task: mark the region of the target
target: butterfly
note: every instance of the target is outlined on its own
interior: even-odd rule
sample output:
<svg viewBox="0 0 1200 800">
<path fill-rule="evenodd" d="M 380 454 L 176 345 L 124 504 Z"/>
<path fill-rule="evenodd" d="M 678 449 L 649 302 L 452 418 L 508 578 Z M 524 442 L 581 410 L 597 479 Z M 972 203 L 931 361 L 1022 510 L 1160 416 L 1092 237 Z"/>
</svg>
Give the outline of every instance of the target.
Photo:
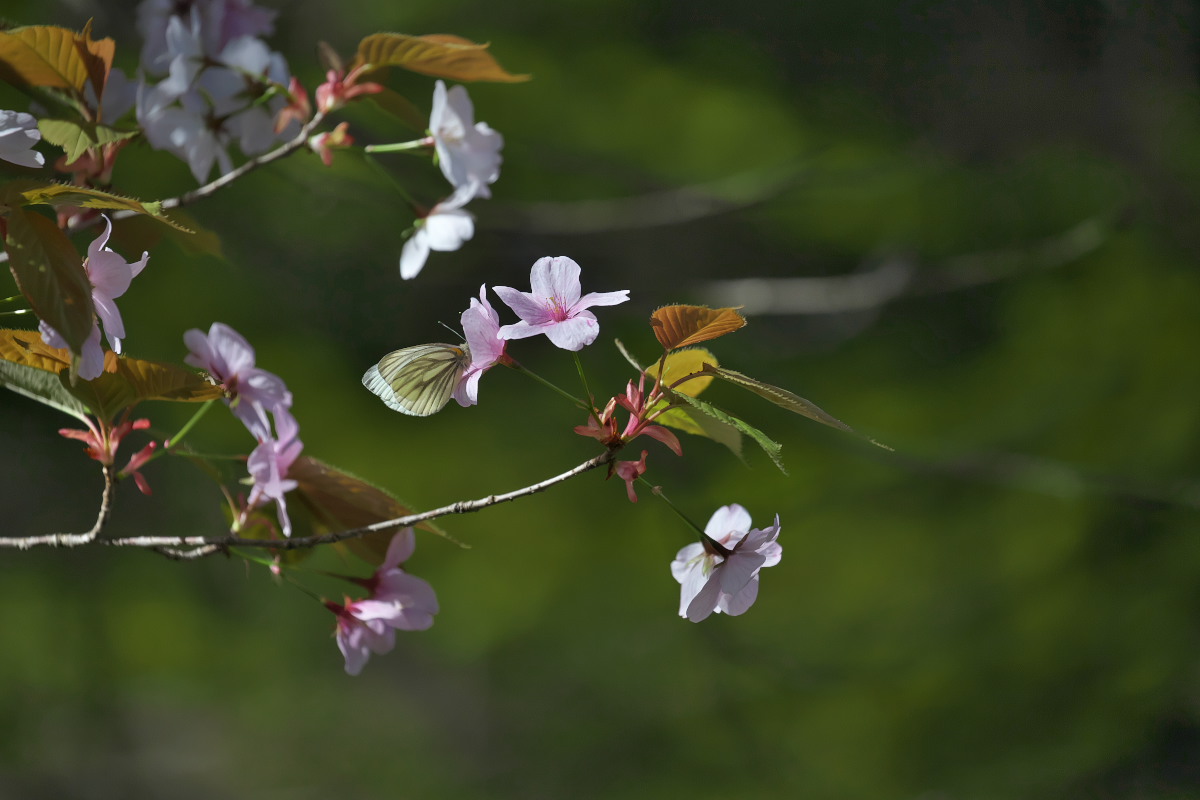
<svg viewBox="0 0 1200 800">
<path fill-rule="evenodd" d="M 388 407 L 402 413 L 417 416 L 429 416 L 439 411 L 448 403 L 470 362 L 470 354 L 466 344 L 456 345 L 438 343 L 408 347 L 388 353 L 365 373 L 362 380 L 364 386 L 380 397 Z"/>
</svg>

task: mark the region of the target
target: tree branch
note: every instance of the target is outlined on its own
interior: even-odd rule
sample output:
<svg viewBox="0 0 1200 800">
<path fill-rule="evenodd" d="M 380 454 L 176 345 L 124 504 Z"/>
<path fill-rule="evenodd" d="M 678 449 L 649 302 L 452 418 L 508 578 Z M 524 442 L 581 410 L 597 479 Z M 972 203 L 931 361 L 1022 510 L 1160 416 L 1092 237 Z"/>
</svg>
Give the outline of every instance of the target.
<svg viewBox="0 0 1200 800">
<path fill-rule="evenodd" d="M 63 547 L 76 547 L 94 542 L 108 520 L 111 512 L 111 502 L 115 485 L 111 465 L 102 465 L 104 484 L 100 506 L 96 521 L 89 531 L 77 534 L 61 533 L 30 537 L 0 537 L 0 547 L 14 547 L 23 551 L 37 546 Z"/>
<path fill-rule="evenodd" d="M 374 523 L 370 525 L 323 535 L 285 539 L 252 539 L 230 535 L 222 537 L 187 536 L 140 536 L 98 540 L 98 544 L 115 547 L 136 547 L 156 549 L 168 557 L 182 560 L 202 557 L 236 547 L 281 550 L 303 549 L 365 536 L 376 532 L 408 526 L 446 516 L 476 512 L 485 508 L 541 492 L 548 488 L 611 462 L 619 450 L 611 449 L 563 473 L 523 488 L 474 500 L 461 501 L 432 510 Z M 111 492 L 111 481 L 107 486 L 101 517 L 91 533 L 79 535 L 59 534 L 49 536 L 0 538 L 0 547 L 13 547 L 24 550 L 37 546 L 80 546 L 92 543 L 108 514 L 108 497 Z"/>
</svg>

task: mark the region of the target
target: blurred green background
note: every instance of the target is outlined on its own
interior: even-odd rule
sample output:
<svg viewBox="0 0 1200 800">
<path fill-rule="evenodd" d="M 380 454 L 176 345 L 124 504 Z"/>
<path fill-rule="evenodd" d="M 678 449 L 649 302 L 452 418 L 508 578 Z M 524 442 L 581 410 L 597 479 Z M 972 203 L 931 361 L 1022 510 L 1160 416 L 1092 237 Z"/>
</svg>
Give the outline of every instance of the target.
<svg viewBox="0 0 1200 800">
<path fill-rule="evenodd" d="M 707 395 L 783 442 L 787 477 L 750 449 L 745 466 L 712 442 L 687 438 L 682 461 L 650 442 L 649 477 L 701 523 L 723 503 L 743 503 L 759 525 L 781 515 L 784 561 L 763 574 L 760 600 L 744 617 L 683 622 L 668 562 L 690 535 L 653 496 L 628 504 L 622 483 L 594 473 L 533 498 L 443 523 L 469 550 L 424 534 L 409 568 L 436 586 L 443 609 L 431 631 L 405 635 L 356 680 L 345 676 L 325 608 L 236 559 L 178 563 L 138 551 L 5 552 L 0 560 L 5 657 L 0 660 L 0 798 L 664 798 L 1200 798 L 1200 538 L 1197 534 L 1200 304 L 1198 4 L 1178 1 L 730 3 L 723 1 L 439 2 L 281 3 L 274 45 L 311 89 L 321 79 L 313 43 L 322 38 L 347 55 L 371 31 L 448 32 L 487 42 L 507 69 L 535 75 L 528 85 L 471 85 L 477 115 L 505 135 L 504 166 L 491 200 L 472 203 L 479 231 L 460 252 L 434 255 L 417 281 L 401 282 L 396 263 L 412 213 L 380 173 L 348 153 L 327 170 L 308 154 L 265 169 L 189 211 L 223 239 L 224 260 L 161 244 L 121 304 L 133 356 L 180 361 L 183 331 L 221 320 L 242 331 L 293 391 L 306 452 L 380 484 L 420 509 L 520 487 L 570 467 L 597 451 L 570 428 L 583 421 L 552 395 L 502 369 L 484 377 L 480 405 L 420 420 L 391 413 L 358 383 L 364 369 L 393 348 L 440 339 L 481 283 L 524 287 L 536 257 L 567 254 L 583 265 L 584 291 L 631 290 L 631 303 L 601 311 L 602 338 L 583 354 L 593 387 L 609 395 L 629 377 L 612 337 L 648 360 L 656 350 L 646 316 L 671 301 L 746 305 L 749 327 L 711 345 L 726 366 L 793 390 L 896 449 L 890 454 L 787 413 L 731 386 Z M 101 479 L 78 445 L 55 434 L 69 420 L 8 392 L 0 396 L 0 495 L 4 536 L 87 529 L 94 517 Z M 110 533 L 219 534 L 223 523 L 216 488 L 189 463 L 164 459 L 148 468 L 152 498 L 121 486 Z M 132 70 L 139 46 L 130 4 L 4 0 L 0 12 L 18 23 L 84 24 L 118 40 L 118 63 Z M 144 198 L 171 196 L 195 185 L 182 162 L 140 147 L 121 155 L 116 183 Z M 428 203 L 445 193 L 441 175 L 422 160 L 397 154 L 377 162 Z M 211 413 L 193 443 L 208 452 L 245 452 L 251 443 L 229 414 Z M 532 368 L 570 388 L 574 367 L 545 341 L 526 340 L 513 351 Z M 406 140 L 410 134 L 365 107 L 347 113 L 361 142 Z M 427 109 L 432 79 L 396 76 L 392 83 Z M 190 409 L 145 408 L 166 436 Z"/>
</svg>

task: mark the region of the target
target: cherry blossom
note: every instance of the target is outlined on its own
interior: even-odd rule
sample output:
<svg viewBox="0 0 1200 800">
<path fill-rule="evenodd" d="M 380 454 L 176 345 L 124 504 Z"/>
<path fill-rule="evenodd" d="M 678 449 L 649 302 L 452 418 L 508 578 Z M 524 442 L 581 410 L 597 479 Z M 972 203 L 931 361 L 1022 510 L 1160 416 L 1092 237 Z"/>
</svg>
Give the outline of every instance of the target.
<svg viewBox="0 0 1200 800">
<path fill-rule="evenodd" d="M 290 413 L 284 409 L 280 408 L 275 411 L 277 438 L 264 438 L 247 459 L 247 468 L 252 480 L 252 487 L 247 506 L 248 512 L 270 501 L 275 502 L 282 531 L 286 537 L 291 535 L 291 525 L 286 506 L 285 494 L 298 486 L 294 479 L 288 478 L 288 471 L 304 447 L 298 436 L 298 425 Z"/>
<path fill-rule="evenodd" d="M 475 123 L 473 106 L 465 88 L 457 84 L 448 91 L 443 81 L 438 80 L 435 85 L 429 128 L 436 150 L 439 165 L 446 178 L 455 188 L 474 187 L 472 194 L 484 198 L 492 196 L 488 185 L 498 179 L 501 158 L 499 152 L 503 145 L 503 137 L 483 122 Z"/>
<path fill-rule="evenodd" d="M 415 231 L 403 246 L 399 264 L 401 277 L 408 280 L 417 276 L 423 268 L 431 250 L 444 252 L 458 250 L 464 242 L 472 238 L 474 231 L 474 217 L 462 208 L 473 196 L 470 186 L 458 190 L 448 198 L 439 203 L 422 219 L 417 220 Z"/>
<path fill-rule="evenodd" d="M 680 550 L 671 565 L 672 574 L 681 585 L 680 616 L 697 623 L 714 612 L 740 616 L 756 601 L 759 585 L 759 570 L 780 563 L 782 548 L 776 541 L 780 531 L 778 514 L 773 525 L 764 529 L 751 529 L 751 517 L 746 509 L 736 503 L 717 509 L 706 526 L 703 542 L 689 544 Z"/>
<path fill-rule="evenodd" d="M 92 289 L 92 299 L 96 314 L 91 331 L 80 352 L 79 376 L 85 380 L 93 380 L 104 371 L 104 352 L 100 342 L 100 324 L 102 324 L 111 349 L 120 354 L 125 331 L 122 318 L 114 300 L 127 292 L 132 280 L 145 268 L 149 255 L 144 251 L 140 260 L 131 264 L 106 246 L 112 231 L 111 221 L 105 216 L 105 231 L 88 245 L 88 253 L 83 265 Z M 43 321 L 38 325 L 44 342 L 53 347 L 68 348 L 68 344 L 58 331 Z"/>
<path fill-rule="evenodd" d="M 581 295 L 580 266 L 569 257 L 544 257 L 536 261 L 531 272 L 531 293 L 521 292 L 509 287 L 496 286 L 493 291 L 522 319 L 518 323 L 501 327 L 498 334 L 505 339 L 516 339 L 529 337 L 544 333 L 552 343 L 563 349 L 577 351 L 592 343 L 598 335 L 599 327 L 595 315 L 585 309 L 590 307 L 614 305 L 628 301 L 628 290 Z"/>
<path fill-rule="evenodd" d="M 358 675 L 372 653 L 385 654 L 395 646 L 395 630 L 425 630 L 433 625 L 433 617 L 440 610 L 436 595 L 428 582 L 404 572 L 400 565 L 412 555 L 415 548 L 415 538 L 412 528 L 406 528 L 393 537 L 383 562 L 370 578 L 354 580 L 368 590 L 369 597 L 358 600 L 345 599 L 345 605 L 327 601 L 326 606 L 337 615 L 336 639 L 345 659 L 345 669 L 351 675 Z"/>
<path fill-rule="evenodd" d="M 614 471 L 617 476 L 626 482 L 627 492 L 630 502 L 636 503 L 638 499 L 634 487 L 634 483 L 646 470 L 646 459 L 649 451 L 643 450 L 639 461 L 623 461 L 617 462 Z"/>
<path fill-rule="evenodd" d="M 45 162 L 44 155 L 32 148 L 42 138 L 37 126 L 37 120 L 31 114 L 8 110 L 0 110 L 0 159 L 22 166 L 34 168 L 43 166 Z"/>
<path fill-rule="evenodd" d="M 207 335 L 197 329 L 188 330 L 184 335 L 184 341 L 190 351 L 184 362 L 206 371 L 225 389 L 228 396 L 226 401 L 233 412 L 259 441 L 271 438 L 271 429 L 268 412 L 275 414 L 277 431 L 281 414 L 292 406 L 292 395 L 281 378 L 270 372 L 255 366 L 255 351 L 241 334 L 224 323 L 213 322 Z"/>
<path fill-rule="evenodd" d="M 483 373 L 506 358 L 506 341 L 498 338 L 499 316 L 486 297 L 486 283 L 480 289 L 479 299 L 472 298 L 468 309 L 463 312 L 460 319 L 471 358 L 471 362 L 455 388 L 453 398 L 464 407 L 478 404 L 478 383 Z"/>
</svg>

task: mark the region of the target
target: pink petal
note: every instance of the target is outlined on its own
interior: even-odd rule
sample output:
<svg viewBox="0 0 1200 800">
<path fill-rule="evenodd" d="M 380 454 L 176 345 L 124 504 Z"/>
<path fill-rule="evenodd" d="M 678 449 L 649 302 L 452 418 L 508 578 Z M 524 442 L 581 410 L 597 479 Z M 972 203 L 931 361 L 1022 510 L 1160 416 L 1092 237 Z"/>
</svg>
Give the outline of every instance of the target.
<svg viewBox="0 0 1200 800">
<path fill-rule="evenodd" d="M 531 271 L 531 287 L 533 295 L 545 299 L 555 298 L 563 309 L 572 308 L 580 297 L 581 290 L 579 277 L 581 272 L 580 266 L 570 257 L 544 257 L 535 262 Z"/>
<path fill-rule="evenodd" d="M 573 304 L 572 309 L 579 310 L 594 306 L 609 306 L 627 302 L 629 299 L 629 290 L 619 290 L 619 291 L 600 293 L 589 293 L 581 298 Z"/>
<path fill-rule="evenodd" d="M 749 512 L 743 507 L 737 504 L 731 504 L 720 508 L 713 514 L 705 528 L 705 534 L 718 542 L 725 544 L 730 533 L 735 532 L 742 534 L 748 530 L 752 524 Z M 738 539 L 742 538 L 739 534 Z"/>
<path fill-rule="evenodd" d="M 546 329 L 545 333 L 552 343 L 561 348 L 570 351 L 578 351 L 590 344 L 597 338 L 599 331 L 598 323 L 594 316 L 589 311 L 583 311 L 574 317 L 563 321 Z"/>
<path fill-rule="evenodd" d="M 497 286 L 493 289 L 500 298 L 523 322 L 533 325 L 551 323 L 555 321 L 549 309 L 546 300 L 529 293 L 522 292 L 505 286 Z M 500 328 L 501 332 L 514 326 L 505 326 Z M 503 338 L 524 338 L 515 336 L 503 336 Z M 535 334 L 524 334 L 527 336 Z"/>
<path fill-rule="evenodd" d="M 397 532 L 392 538 L 384 559 L 379 568 L 380 572 L 395 568 L 407 561 L 412 555 L 415 549 L 415 534 L 411 527 Z"/>
<path fill-rule="evenodd" d="M 752 606 L 757 597 L 759 588 L 759 576 L 754 576 L 748 584 L 740 591 L 734 595 L 723 595 L 718 605 L 718 610 L 733 616 L 741 615 Z"/>
</svg>

